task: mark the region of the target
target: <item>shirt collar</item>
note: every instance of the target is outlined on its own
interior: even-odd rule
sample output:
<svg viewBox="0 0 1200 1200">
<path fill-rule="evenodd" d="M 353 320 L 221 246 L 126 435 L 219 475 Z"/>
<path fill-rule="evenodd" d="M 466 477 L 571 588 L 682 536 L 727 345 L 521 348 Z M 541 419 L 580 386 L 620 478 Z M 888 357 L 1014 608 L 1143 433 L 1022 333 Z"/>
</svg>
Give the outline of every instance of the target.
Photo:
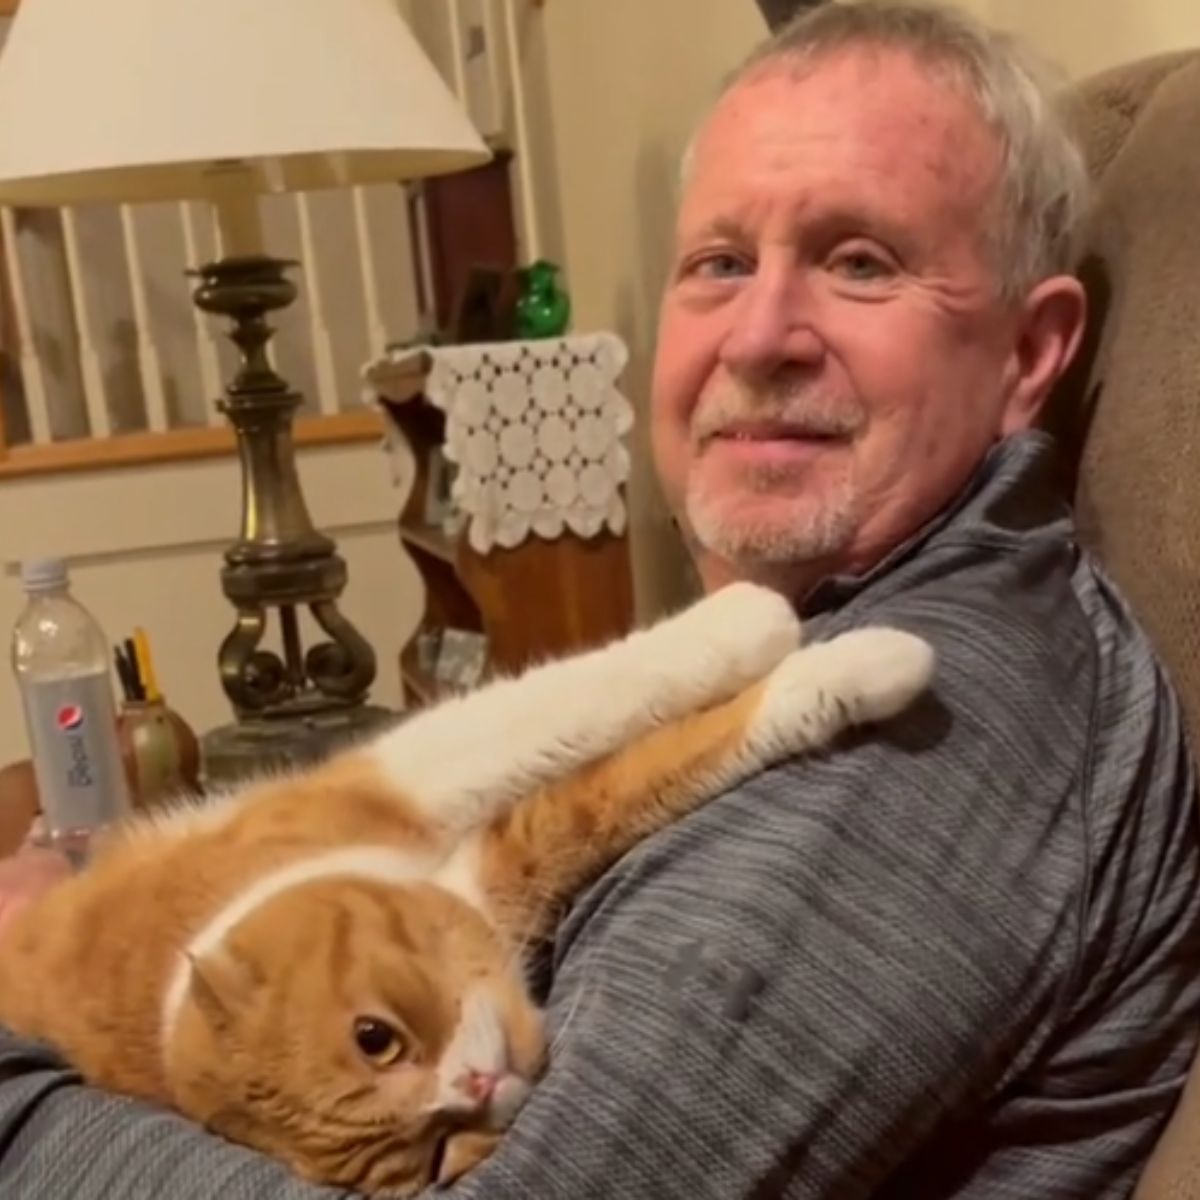
<svg viewBox="0 0 1200 1200">
<path fill-rule="evenodd" d="M 1046 525 L 1069 524 L 1069 509 L 1058 481 L 1057 454 L 1054 440 L 1042 430 L 1031 430 L 1008 436 L 993 446 L 957 499 L 865 572 L 830 575 L 815 586 L 799 607 L 803 618 L 838 608 L 895 571 L 919 552 L 950 542 L 976 543 L 985 539 L 1013 539 Z"/>
</svg>

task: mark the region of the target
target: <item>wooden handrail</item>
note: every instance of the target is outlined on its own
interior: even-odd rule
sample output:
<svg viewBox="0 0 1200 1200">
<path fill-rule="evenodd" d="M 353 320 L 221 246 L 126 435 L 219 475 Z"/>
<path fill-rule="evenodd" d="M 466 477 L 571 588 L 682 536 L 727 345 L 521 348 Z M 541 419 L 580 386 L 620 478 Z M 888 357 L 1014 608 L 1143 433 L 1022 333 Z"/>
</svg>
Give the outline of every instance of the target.
<svg viewBox="0 0 1200 1200">
<path fill-rule="evenodd" d="M 236 454 L 236 437 L 229 426 L 177 430 L 160 433 L 132 433 L 101 439 L 75 439 L 48 444 L 11 446 L 0 459 L 0 484 L 5 478 L 77 471 L 90 471 L 215 457 Z M 308 447 L 370 441 L 382 438 L 384 431 L 383 418 L 378 409 L 365 409 L 325 416 L 297 418 L 294 427 L 294 439 L 297 446 Z"/>
</svg>

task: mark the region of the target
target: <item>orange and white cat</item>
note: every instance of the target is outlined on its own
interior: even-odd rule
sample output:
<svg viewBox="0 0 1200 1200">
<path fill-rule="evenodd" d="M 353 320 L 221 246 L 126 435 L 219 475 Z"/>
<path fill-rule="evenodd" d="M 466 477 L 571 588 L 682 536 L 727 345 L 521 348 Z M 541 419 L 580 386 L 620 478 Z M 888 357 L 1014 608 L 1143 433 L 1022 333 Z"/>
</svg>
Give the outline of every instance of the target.
<svg viewBox="0 0 1200 1200">
<path fill-rule="evenodd" d="M 917 637 L 886 629 L 860 630 L 801 649 L 799 622 L 787 602 L 764 588 L 736 583 L 663 622 L 594 651 L 549 663 L 421 712 L 371 741 L 292 777 L 262 780 L 226 797 L 133 821 L 107 839 L 88 867 L 15 916 L 0 938 L 0 1023 L 53 1044 L 94 1084 L 173 1107 L 229 1138 L 277 1156 L 307 1178 L 379 1195 L 404 1196 L 462 1173 L 487 1153 L 526 1097 L 547 1053 L 540 1014 L 524 985 L 522 950 L 549 932 L 564 903 L 636 842 L 771 761 L 827 745 L 847 725 L 890 717 L 927 686 L 932 650 Z"/>
</svg>

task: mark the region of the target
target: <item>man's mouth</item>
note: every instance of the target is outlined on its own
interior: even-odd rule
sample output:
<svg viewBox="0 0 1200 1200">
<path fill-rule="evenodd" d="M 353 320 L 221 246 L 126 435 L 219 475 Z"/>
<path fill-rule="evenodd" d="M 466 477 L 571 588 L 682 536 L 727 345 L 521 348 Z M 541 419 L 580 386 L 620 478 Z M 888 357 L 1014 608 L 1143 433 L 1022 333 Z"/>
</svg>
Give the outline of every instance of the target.
<svg viewBox="0 0 1200 1200">
<path fill-rule="evenodd" d="M 787 443 L 814 444 L 842 442 L 848 440 L 848 434 L 842 431 L 784 424 L 767 423 L 761 424 L 729 426 L 715 431 L 705 438 L 704 442 L 721 441 L 743 444 L 766 443 Z"/>
<path fill-rule="evenodd" d="M 841 435 L 831 433 L 803 430 L 747 431 L 722 431 L 715 436 L 736 441 L 774 441 L 785 440 L 808 441 L 828 441 L 839 440 Z"/>
</svg>

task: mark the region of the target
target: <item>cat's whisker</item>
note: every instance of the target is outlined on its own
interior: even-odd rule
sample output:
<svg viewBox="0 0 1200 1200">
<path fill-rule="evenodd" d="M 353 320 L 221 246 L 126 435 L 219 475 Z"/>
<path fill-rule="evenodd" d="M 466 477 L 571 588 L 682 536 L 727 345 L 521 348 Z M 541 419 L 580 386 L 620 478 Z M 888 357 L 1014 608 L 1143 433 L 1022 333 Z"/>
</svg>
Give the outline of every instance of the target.
<svg viewBox="0 0 1200 1200">
<path fill-rule="evenodd" d="M 580 989 L 573 1000 L 565 1018 L 555 1031 L 548 1050 L 548 1054 L 551 1058 L 559 1052 L 564 1041 L 568 1030 L 583 1000 L 583 993 Z"/>
<path fill-rule="evenodd" d="M 587 993 L 588 964 L 586 958 L 580 969 L 580 979 L 575 991 L 575 995 L 566 1016 L 554 1033 L 548 1052 L 551 1057 L 558 1053 L 563 1043 L 568 1029 L 574 1020 Z"/>
<path fill-rule="evenodd" d="M 521 931 L 521 937 L 511 944 L 511 951 L 507 957 L 506 965 L 509 969 L 519 971 L 523 976 L 527 961 L 528 952 L 533 940 L 533 929 L 526 928 Z"/>
</svg>

